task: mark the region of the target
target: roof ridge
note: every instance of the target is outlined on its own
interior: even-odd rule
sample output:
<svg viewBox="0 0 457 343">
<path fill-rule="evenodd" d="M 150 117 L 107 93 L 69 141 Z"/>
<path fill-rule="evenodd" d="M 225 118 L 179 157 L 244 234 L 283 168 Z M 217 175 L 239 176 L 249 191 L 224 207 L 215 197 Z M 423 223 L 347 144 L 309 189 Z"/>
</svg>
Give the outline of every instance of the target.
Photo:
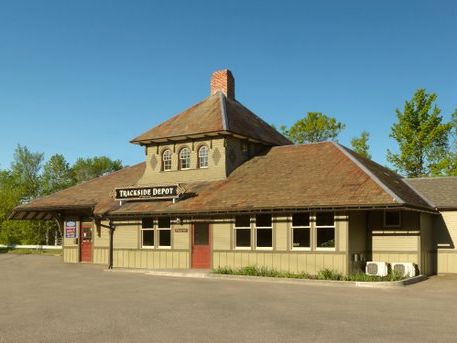
<svg viewBox="0 0 457 343">
<path fill-rule="evenodd" d="M 433 202 L 421 192 L 419 191 L 413 186 L 409 184 L 408 179 L 404 178 L 402 178 L 402 181 L 406 184 L 417 194 L 422 198 L 432 207 L 436 209 L 437 207 L 435 203 Z"/>
<path fill-rule="evenodd" d="M 224 93 L 220 91 L 218 91 L 219 97 L 219 99 L 221 103 L 221 113 L 223 130 L 227 131 L 228 129 L 228 124 L 227 126 L 228 120 L 228 119 L 226 107 L 226 98 Z"/>
<path fill-rule="evenodd" d="M 374 173 L 370 171 L 368 167 L 367 167 L 353 156 L 349 151 L 350 149 L 338 143 L 334 142 L 330 142 L 349 159 L 357 166 L 362 170 L 379 186 L 390 195 L 392 196 L 394 200 L 400 203 L 407 203 L 403 199 L 398 196 L 394 191 L 378 178 Z"/>
</svg>

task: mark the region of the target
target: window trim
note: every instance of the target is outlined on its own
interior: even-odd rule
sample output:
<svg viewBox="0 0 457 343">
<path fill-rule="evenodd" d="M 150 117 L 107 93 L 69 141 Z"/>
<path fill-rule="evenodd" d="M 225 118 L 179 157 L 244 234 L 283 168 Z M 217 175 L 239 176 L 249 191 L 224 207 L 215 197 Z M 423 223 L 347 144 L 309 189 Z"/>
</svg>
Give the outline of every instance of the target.
<svg viewBox="0 0 457 343">
<path fill-rule="evenodd" d="M 159 227 L 159 219 L 157 219 L 157 229 L 156 227 L 157 233 L 157 245 L 156 243 L 157 249 L 164 249 L 164 250 L 173 248 L 172 247 L 172 229 L 171 218 L 169 218 L 170 222 L 169 227 L 165 228 L 161 227 Z M 160 231 L 166 231 L 166 230 L 170 231 L 170 245 L 160 245 Z"/>
<path fill-rule="evenodd" d="M 161 170 L 167 172 L 172 170 L 172 154 L 173 156 L 171 149 L 168 148 L 164 150 L 161 155 L 162 166 Z M 169 169 L 165 169 L 165 161 L 164 157 L 166 153 L 169 153 L 170 156 L 168 161 L 170 162 L 170 166 Z"/>
<path fill-rule="evenodd" d="M 254 216 L 255 221 L 254 229 L 255 229 L 254 233 L 255 241 L 255 250 L 263 250 L 270 251 L 274 249 L 274 245 L 273 226 L 273 215 L 268 213 L 261 213 L 261 215 L 270 215 L 271 217 L 271 226 L 267 227 L 268 226 L 257 226 L 257 215 Z M 263 229 L 267 229 L 271 230 L 271 247 L 259 247 L 258 245 L 257 232 L 258 229 L 262 230 Z"/>
<path fill-rule="evenodd" d="M 311 213 L 306 213 L 306 212 L 303 214 L 308 214 L 309 219 L 308 224 L 309 222 L 308 226 L 294 226 L 293 223 L 293 215 L 295 214 L 292 214 L 291 219 L 291 229 L 290 242 L 291 250 L 294 251 L 311 251 L 312 243 L 312 227 L 311 222 L 312 224 L 311 217 L 312 217 Z M 294 229 L 308 229 L 309 231 L 309 246 L 307 247 L 295 247 L 293 246 L 294 240 Z M 296 212 L 299 213 L 301 212 Z"/>
<path fill-rule="evenodd" d="M 155 222 L 154 218 L 149 218 L 147 219 L 152 219 L 152 227 L 149 227 L 143 228 L 143 220 L 148 218 L 143 218 L 141 219 L 140 236 L 140 241 L 141 249 L 155 249 L 156 247 L 156 239 L 155 226 Z M 143 237 L 143 231 L 153 231 L 153 236 L 154 244 L 145 246 L 143 243 L 144 242 Z"/>
<path fill-rule="evenodd" d="M 252 250 L 253 243 L 252 236 L 252 216 L 248 215 L 244 215 L 249 217 L 249 222 L 250 226 L 247 227 L 243 226 L 237 227 L 236 224 L 236 218 L 237 216 L 234 217 L 234 221 L 233 225 L 234 235 L 233 244 L 234 250 L 244 250 L 244 251 L 248 250 Z M 240 229 L 249 230 L 250 236 L 249 234 L 250 241 L 250 245 L 245 247 L 238 247 L 237 245 L 236 234 L 237 234 L 236 230 L 237 230 Z"/>
<path fill-rule="evenodd" d="M 198 168 L 201 169 L 207 169 L 209 166 L 209 149 L 207 145 L 202 145 L 198 148 L 197 152 L 198 162 Z M 200 152 L 203 150 L 201 149 L 206 149 L 206 166 L 202 166 L 201 161 L 202 157 L 200 154 Z"/>
<path fill-rule="evenodd" d="M 337 234 L 336 229 L 336 223 L 335 216 L 336 218 L 335 212 L 330 212 L 333 213 L 333 226 L 328 225 L 324 225 L 318 226 L 317 223 L 317 214 L 320 212 L 316 212 L 315 214 L 314 212 L 314 217 L 315 237 L 316 237 L 315 242 L 316 251 L 336 251 L 337 242 L 336 239 Z M 334 234 L 334 247 L 318 247 L 318 230 L 322 228 L 333 228 Z"/>
<path fill-rule="evenodd" d="M 179 170 L 187 170 L 191 169 L 191 152 L 190 148 L 186 147 L 182 147 L 184 148 L 181 148 L 178 155 L 179 165 Z M 184 151 L 188 150 L 188 164 L 189 166 L 184 168 L 183 165 L 182 161 L 183 161 L 182 155 Z"/>
</svg>

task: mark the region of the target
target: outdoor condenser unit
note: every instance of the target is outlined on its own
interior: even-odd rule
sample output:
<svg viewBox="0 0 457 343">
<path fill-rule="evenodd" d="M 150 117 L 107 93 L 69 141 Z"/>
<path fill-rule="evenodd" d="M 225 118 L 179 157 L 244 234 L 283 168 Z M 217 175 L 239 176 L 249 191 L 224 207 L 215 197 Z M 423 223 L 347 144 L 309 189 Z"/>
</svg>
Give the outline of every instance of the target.
<svg viewBox="0 0 457 343">
<path fill-rule="evenodd" d="M 397 263 L 392 263 L 392 271 L 399 274 L 399 275 L 404 276 L 412 277 L 416 276 L 416 269 L 414 263 L 407 262 L 409 263 L 395 262 Z"/>
<path fill-rule="evenodd" d="M 384 276 L 388 275 L 389 266 L 387 262 L 383 262 L 370 261 L 366 263 L 365 271 L 367 275 L 380 276 Z"/>
</svg>

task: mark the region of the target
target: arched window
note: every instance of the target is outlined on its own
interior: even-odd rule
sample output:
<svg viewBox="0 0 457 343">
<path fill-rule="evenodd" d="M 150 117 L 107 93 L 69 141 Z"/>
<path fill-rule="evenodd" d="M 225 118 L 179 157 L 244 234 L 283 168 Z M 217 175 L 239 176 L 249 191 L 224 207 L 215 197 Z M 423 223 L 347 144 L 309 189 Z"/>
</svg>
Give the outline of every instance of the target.
<svg viewBox="0 0 457 343">
<path fill-rule="evenodd" d="M 208 147 L 206 146 L 202 146 L 198 151 L 199 162 L 198 166 L 200 167 L 198 168 L 207 168 L 208 166 Z"/>
<path fill-rule="evenodd" d="M 167 171 L 171 170 L 172 162 L 172 155 L 171 151 L 167 149 L 167 150 L 164 151 L 162 155 L 162 170 Z"/>
<path fill-rule="evenodd" d="M 189 169 L 190 167 L 190 149 L 186 148 L 181 149 L 181 150 L 179 154 L 179 161 L 180 169 Z"/>
</svg>

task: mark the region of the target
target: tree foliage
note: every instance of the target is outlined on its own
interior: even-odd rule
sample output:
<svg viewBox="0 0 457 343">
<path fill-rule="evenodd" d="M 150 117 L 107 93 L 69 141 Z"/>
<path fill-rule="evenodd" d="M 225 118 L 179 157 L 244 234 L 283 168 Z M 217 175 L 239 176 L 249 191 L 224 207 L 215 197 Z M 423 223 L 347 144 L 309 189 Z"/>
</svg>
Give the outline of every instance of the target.
<svg viewBox="0 0 457 343">
<path fill-rule="evenodd" d="M 446 168 L 448 153 L 448 137 L 451 127 L 451 123 L 443 123 L 443 119 L 441 115 L 441 110 L 435 105 L 436 97 L 435 93 L 427 94 L 425 89 L 418 89 L 410 101 L 406 101 L 404 105 L 403 111 L 396 109 L 397 121 L 391 128 L 390 137 L 394 138 L 398 144 L 399 152 L 395 153 L 389 150 L 387 152 L 387 160 L 401 173 L 409 177 L 417 177 L 443 174 Z"/>
<path fill-rule="evenodd" d="M 368 145 L 369 134 L 367 131 L 363 131 L 360 136 L 361 137 L 354 137 L 351 141 L 351 146 L 353 150 L 362 156 L 366 158 L 371 159 L 371 156 L 369 152 L 369 143 Z"/>
<path fill-rule="evenodd" d="M 55 154 L 47 161 L 43 168 L 42 183 L 43 188 L 42 193 L 46 195 L 59 191 L 75 184 L 75 179 L 73 171 L 69 164 L 65 159 L 63 155 L 59 154 Z"/>
<path fill-rule="evenodd" d="M 339 122 L 334 118 L 326 115 L 320 112 L 308 112 L 306 116 L 298 121 L 287 130 L 287 128 L 281 125 L 281 131 L 292 141 L 299 144 L 320 142 L 330 140 L 335 141 L 340 133 L 345 127 L 344 123 Z"/>
<path fill-rule="evenodd" d="M 75 163 L 72 168 L 74 176 L 76 183 L 78 183 L 92 179 L 103 175 L 107 173 L 113 172 L 119 170 L 123 168 L 121 160 L 112 160 L 104 155 L 100 157 L 88 158 L 79 158 Z"/>
</svg>

